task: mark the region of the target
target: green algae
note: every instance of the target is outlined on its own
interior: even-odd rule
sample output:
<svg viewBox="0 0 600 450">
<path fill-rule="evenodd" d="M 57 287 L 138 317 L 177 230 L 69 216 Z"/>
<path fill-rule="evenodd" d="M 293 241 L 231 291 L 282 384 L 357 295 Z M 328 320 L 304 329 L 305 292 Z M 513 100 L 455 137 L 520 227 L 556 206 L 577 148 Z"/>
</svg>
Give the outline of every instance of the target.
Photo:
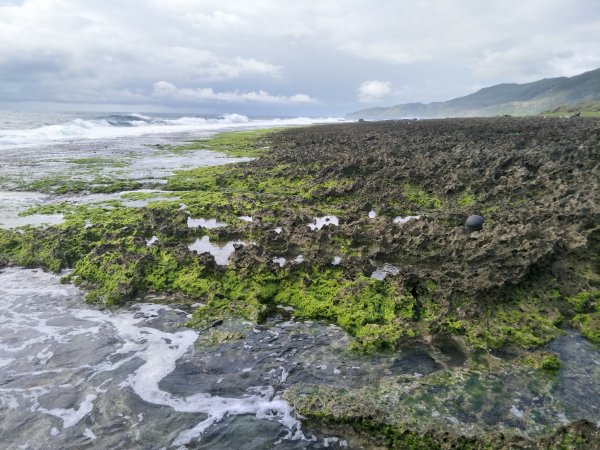
<svg viewBox="0 0 600 450">
<path fill-rule="evenodd" d="M 429 335 L 440 331 L 463 337 L 468 346 L 485 349 L 514 344 L 524 348 L 536 348 L 550 341 L 562 333 L 560 325 L 568 311 L 555 297 L 518 294 L 511 301 L 481 306 L 480 312 L 468 317 L 456 317 L 440 304 L 438 283 L 428 278 L 407 284 L 391 278 L 381 281 L 321 262 L 275 272 L 263 262 L 246 267 L 219 267 L 192 254 L 186 247 L 194 237 L 207 235 L 214 239 L 234 237 L 257 240 L 261 248 L 274 248 L 262 229 L 239 219 L 242 215 L 258 216 L 263 226 L 273 226 L 280 217 L 343 213 L 354 208 L 357 200 L 352 198 L 354 182 L 348 177 L 329 178 L 318 173 L 317 166 L 298 167 L 269 157 L 268 145 L 272 130 L 254 132 L 226 133 L 169 151 L 209 149 L 235 156 L 259 157 L 255 162 L 177 171 L 163 188 L 172 193 L 127 192 L 120 199 L 143 200 L 162 197 L 142 208 L 125 208 L 118 199 L 88 206 L 63 203 L 40 205 L 28 210 L 23 214 L 65 214 L 65 223 L 46 230 L 27 228 L 17 231 L 0 231 L 0 255 L 4 261 L 27 267 L 42 267 L 55 272 L 68 268 L 74 269 L 67 279 L 86 288 L 88 301 L 114 306 L 154 293 L 170 293 L 205 302 L 205 306 L 195 311 L 188 325 L 202 328 L 228 317 L 237 317 L 260 322 L 279 304 L 292 306 L 298 318 L 327 320 L 338 324 L 356 338 L 351 348 L 359 352 L 390 351 L 401 340 Z M 400 208 L 407 211 L 441 209 L 446 203 L 441 198 L 414 184 L 403 183 L 400 200 L 391 200 L 389 211 Z M 62 192 L 98 189 L 105 192 L 129 190 L 140 185 L 117 179 L 95 187 L 76 180 L 58 179 L 40 180 L 39 190 Z M 592 340 L 597 339 L 598 310 L 582 309 L 581 301 L 566 302 L 577 312 L 570 322 Z M 353 244 L 355 237 L 335 231 L 325 238 L 334 252 L 350 259 L 362 257 L 365 248 Z M 221 219 L 230 225 L 223 230 L 190 230 L 186 223 L 188 216 Z M 468 187 L 457 202 L 468 207 L 477 199 Z M 156 235 L 160 242 L 149 247 L 145 241 Z M 303 245 L 308 249 L 318 243 L 309 239 Z M 359 226 L 360 232 L 368 233 L 370 224 Z M 186 213 L 180 211 L 180 203 L 186 204 Z"/>
<path fill-rule="evenodd" d="M 119 180 L 106 176 L 97 176 L 91 179 L 80 179 L 66 178 L 63 176 L 51 176 L 29 182 L 24 182 L 19 185 L 20 190 L 34 191 L 52 194 L 69 194 L 82 192 L 97 193 L 112 193 L 135 190 L 150 186 L 141 182 L 133 180 Z"/>
<path fill-rule="evenodd" d="M 510 344 L 514 344 L 526 349 L 532 349 L 545 345 L 564 333 L 561 327 L 564 317 L 560 310 L 558 300 L 551 298 L 554 294 L 551 290 L 549 294 L 527 295 L 523 292 L 518 292 L 514 298 L 504 303 L 499 303 L 482 310 L 477 320 L 448 320 L 446 325 L 451 333 L 464 335 L 468 343 L 476 348 L 499 348 Z"/>
<path fill-rule="evenodd" d="M 457 203 L 459 206 L 468 207 L 473 205 L 477 199 L 476 195 L 472 192 L 471 188 L 470 187 L 465 190 L 465 192 L 457 199 Z"/>
<path fill-rule="evenodd" d="M 110 158 L 96 157 L 87 157 L 83 158 L 78 158 L 68 159 L 67 162 L 73 164 L 89 168 L 94 168 L 98 166 L 107 167 L 126 167 L 129 163 L 121 159 Z"/>
<path fill-rule="evenodd" d="M 600 291 L 583 291 L 578 294 L 567 298 L 568 303 L 573 307 L 575 314 L 570 322 L 577 329 L 588 339 L 593 342 L 600 343 Z"/>
<path fill-rule="evenodd" d="M 210 138 L 195 141 L 189 144 L 175 147 L 169 147 L 169 151 L 176 152 L 184 152 L 200 150 L 209 150 L 221 153 L 233 157 L 256 157 L 266 153 L 268 143 L 267 139 L 270 134 L 282 129 L 267 129 L 265 130 L 257 130 L 232 133 L 220 133 Z"/>
<path fill-rule="evenodd" d="M 403 186 L 404 195 L 409 202 L 419 207 L 429 209 L 438 209 L 442 207 L 444 203 L 442 199 L 431 193 L 425 191 L 419 187 L 408 183 L 404 183 Z"/>
<path fill-rule="evenodd" d="M 523 359 L 523 363 L 535 369 L 545 371 L 550 373 L 554 373 L 560 369 L 561 365 L 560 360 L 556 354 L 552 352 L 544 351 L 538 351 L 536 352 L 532 352 L 526 355 Z"/>
</svg>

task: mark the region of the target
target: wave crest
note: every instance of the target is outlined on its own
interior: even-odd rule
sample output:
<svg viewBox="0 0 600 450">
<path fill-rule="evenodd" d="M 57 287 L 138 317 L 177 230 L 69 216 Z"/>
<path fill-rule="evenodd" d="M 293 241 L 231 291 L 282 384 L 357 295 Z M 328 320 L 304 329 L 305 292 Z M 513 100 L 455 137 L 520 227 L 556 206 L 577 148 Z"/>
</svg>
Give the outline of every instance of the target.
<svg viewBox="0 0 600 450">
<path fill-rule="evenodd" d="M 68 122 L 26 129 L 6 129 L 0 130 L 0 148 L 8 148 L 22 146 L 40 145 L 58 142 L 97 139 L 107 139 L 123 137 L 136 137 L 144 135 L 195 132 L 200 133 L 242 128 L 261 128 L 291 125 L 306 125 L 314 123 L 333 122 L 344 121 L 337 118 L 326 118 L 252 119 L 244 115 L 234 113 L 212 118 L 187 116 L 174 118 L 166 116 L 148 116 L 135 113 L 129 114 L 112 114 L 91 119 L 76 118 Z"/>
</svg>

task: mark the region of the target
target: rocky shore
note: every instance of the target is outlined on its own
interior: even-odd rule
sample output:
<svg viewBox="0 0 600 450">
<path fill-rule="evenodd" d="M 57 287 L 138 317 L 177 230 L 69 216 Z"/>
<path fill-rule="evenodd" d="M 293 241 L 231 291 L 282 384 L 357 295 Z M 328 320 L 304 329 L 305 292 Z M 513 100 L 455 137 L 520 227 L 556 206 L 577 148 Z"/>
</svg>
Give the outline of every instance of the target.
<svg viewBox="0 0 600 450">
<path fill-rule="evenodd" d="M 349 441 L 358 447 L 437 448 L 592 448 L 600 444 L 597 422 L 600 418 L 600 368 L 594 363 L 587 366 L 577 347 L 597 355 L 600 335 L 600 123 L 594 119 L 493 118 L 485 119 L 368 122 L 221 135 L 177 151 L 206 148 L 255 159 L 237 164 L 180 171 L 168 179 L 160 194 L 130 192 L 128 199 L 148 201 L 142 208 L 131 208 L 116 200 L 85 205 L 60 202 L 35 207 L 24 214 L 64 213 L 65 223 L 50 227 L 0 231 L 0 264 L 73 271 L 63 280 L 85 287 L 89 301 L 110 307 L 142 299 L 180 304 L 194 311 L 188 326 L 210 331 L 216 344 L 243 338 L 221 325 L 235 318 L 261 323 L 287 308 L 296 320 L 322 320 L 337 324 L 353 337 L 347 349 L 366 358 L 376 354 L 402 364 L 403 348 L 424 347 L 407 370 L 392 370 L 371 384 L 293 384 L 284 397 L 306 418 L 321 425 L 356 433 Z M 463 223 L 470 214 L 479 214 L 486 220 L 481 230 L 467 230 Z M 63 180 L 59 192 L 80 193 L 86 186 Z M 579 404 L 583 398 L 558 392 L 569 388 L 568 374 L 574 391 L 585 393 L 589 406 Z"/>
</svg>

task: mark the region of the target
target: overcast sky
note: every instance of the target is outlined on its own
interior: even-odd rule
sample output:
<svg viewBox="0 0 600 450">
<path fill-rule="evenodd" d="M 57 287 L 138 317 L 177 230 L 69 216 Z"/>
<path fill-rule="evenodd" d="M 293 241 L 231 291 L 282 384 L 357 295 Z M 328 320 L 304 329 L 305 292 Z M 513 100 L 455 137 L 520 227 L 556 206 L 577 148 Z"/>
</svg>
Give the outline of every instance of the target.
<svg viewBox="0 0 600 450">
<path fill-rule="evenodd" d="M 526 82 L 548 77 L 569 76 L 600 67 L 600 0 L 295 0 L 0 0 L 0 106 L 13 108 L 112 109 L 224 113 L 340 115 L 364 107 L 451 99 L 500 82 Z"/>
</svg>

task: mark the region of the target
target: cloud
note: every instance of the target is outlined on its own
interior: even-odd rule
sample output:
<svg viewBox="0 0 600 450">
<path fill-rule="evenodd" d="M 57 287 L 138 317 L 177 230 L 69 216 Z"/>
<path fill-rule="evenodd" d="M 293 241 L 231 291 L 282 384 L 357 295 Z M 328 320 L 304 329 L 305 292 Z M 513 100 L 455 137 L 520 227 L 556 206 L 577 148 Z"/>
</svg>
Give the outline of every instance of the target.
<svg viewBox="0 0 600 450">
<path fill-rule="evenodd" d="M 295 3 L 272 0 L 202 0 L 143 1 L 97 0 L 0 0 L 0 101 L 8 101 L 139 102 L 154 91 L 156 80 L 167 80 L 177 87 L 175 94 L 152 96 L 153 101 L 169 102 L 178 95 L 202 97 L 221 104 L 231 98 L 250 104 L 308 105 L 351 110 L 360 102 L 381 101 L 391 98 L 412 101 L 441 100 L 468 93 L 470 88 L 504 82 L 525 82 L 544 77 L 569 76 L 600 66 L 600 2 L 596 0 L 488 0 L 483 8 L 480 0 L 417 0 L 409 2 L 354 0 L 350 3 L 333 0 L 310 0 Z M 356 89 L 365 80 L 388 80 L 391 86 L 412 86 L 402 96 L 377 85 L 362 85 L 357 98 Z M 323 101 L 311 103 L 316 97 Z"/>
<path fill-rule="evenodd" d="M 247 59 L 239 57 L 231 60 L 217 60 L 205 67 L 200 67 L 197 72 L 201 78 L 216 80 L 223 79 L 233 79 L 248 75 L 265 75 L 275 77 L 281 75 L 281 67 L 279 66 L 260 61 L 253 58 Z"/>
<path fill-rule="evenodd" d="M 318 101 L 305 94 L 297 94 L 289 96 L 279 95 L 273 95 L 263 90 L 244 92 L 237 91 L 215 92 L 211 87 L 197 88 L 177 88 L 174 84 L 164 81 L 155 82 L 152 95 L 161 98 L 166 98 L 182 102 L 208 102 L 231 103 L 247 103 L 280 104 L 310 104 L 318 103 Z"/>
<path fill-rule="evenodd" d="M 376 80 L 372 80 L 363 82 L 358 89 L 358 98 L 360 102 L 374 102 L 378 101 L 382 99 L 391 92 L 391 83 Z"/>
</svg>

